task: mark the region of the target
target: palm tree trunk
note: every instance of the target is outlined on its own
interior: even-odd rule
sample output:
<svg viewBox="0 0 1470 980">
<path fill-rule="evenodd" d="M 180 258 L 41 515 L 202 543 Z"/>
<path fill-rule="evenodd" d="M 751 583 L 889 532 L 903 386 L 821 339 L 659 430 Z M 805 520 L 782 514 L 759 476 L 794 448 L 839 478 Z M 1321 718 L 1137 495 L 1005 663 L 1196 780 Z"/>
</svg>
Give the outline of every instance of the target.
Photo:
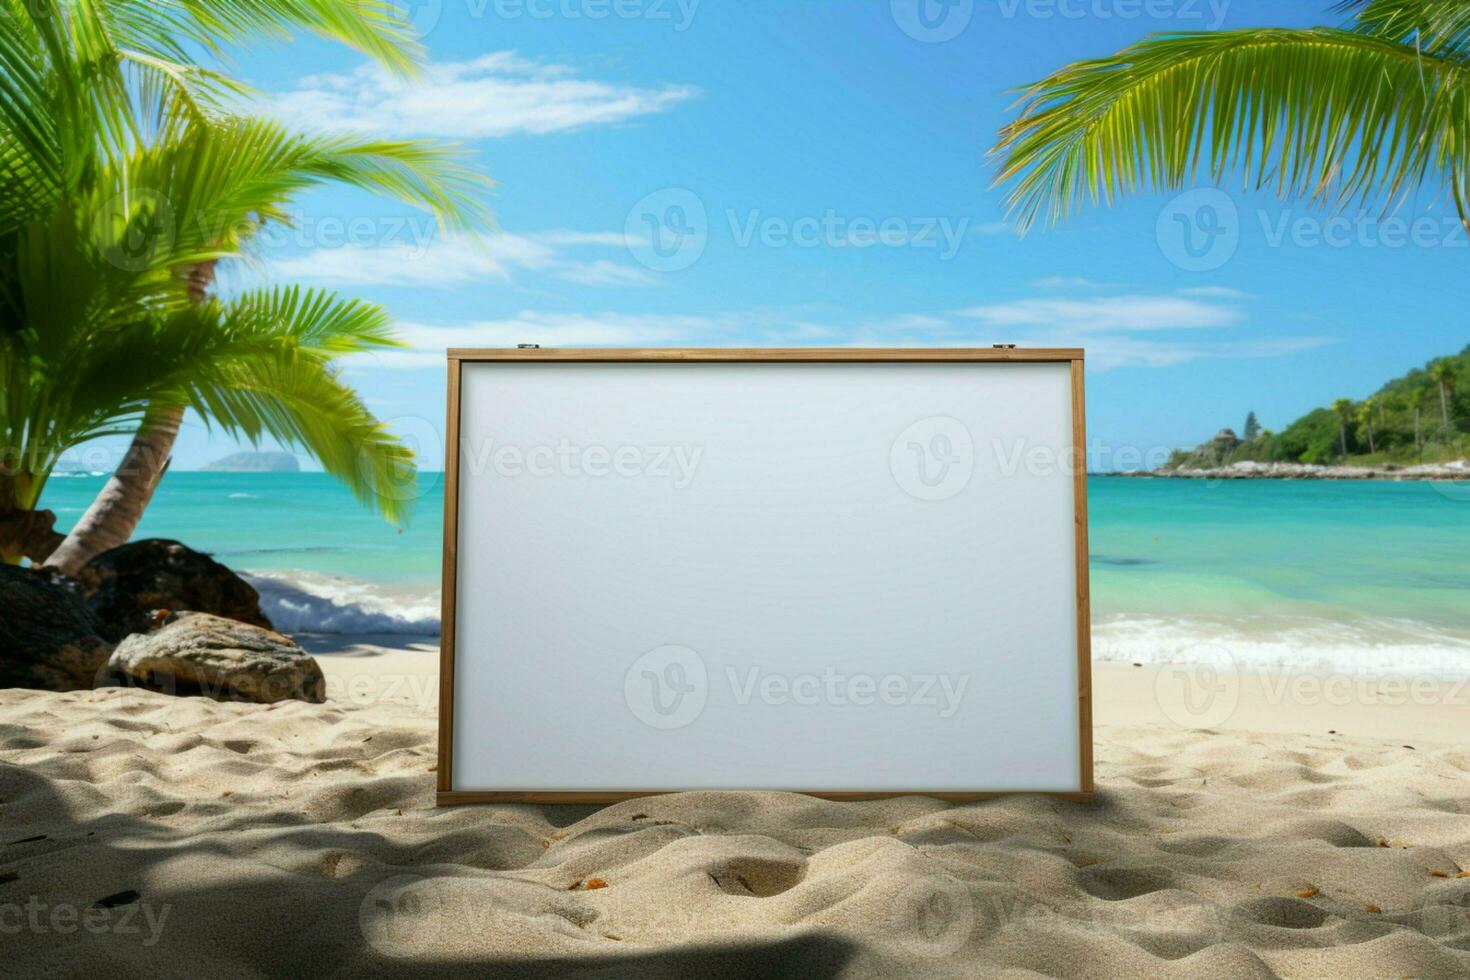
<svg viewBox="0 0 1470 980">
<path fill-rule="evenodd" d="M 125 543 L 130 538 L 166 469 L 184 412 L 181 407 L 150 407 L 119 466 L 66 538 L 46 560 L 45 565 L 74 576 L 93 558 L 105 551 Z M 189 267 L 183 274 L 188 295 L 195 304 L 204 302 L 215 275 L 216 261 L 212 260 Z"/>
<path fill-rule="evenodd" d="M 1448 405 L 1446 392 L 1448 387 L 1442 382 L 1438 385 L 1441 404 L 1444 436 L 1445 441 L 1448 442 L 1450 434 L 1450 425 L 1448 411 Z"/>
<path fill-rule="evenodd" d="M 1347 456 L 1347 449 L 1345 433 L 1345 423 L 1340 420 L 1339 427 L 1340 445 L 1342 454 L 1344 458 Z"/>
<path fill-rule="evenodd" d="M 1423 445 L 1421 437 L 1421 411 L 1417 402 L 1414 407 L 1414 441 L 1419 454 L 1419 460 L 1422 464 L 1423 449 Z"/>
<path fill-rule="evenodd" d="M 1367 428 L 1370 452 L 1370 454 L 1376 454 L 1376 448 L 1374 434 L 1374 429 L 1370 421 Z"/>
<path fill-rule="evenodd" d="M 45 561 L 46 566 L 74 576 L 97 555 L 127 542 L 146 508 L 167 466 L 183 415 L 183 407 L 149 410 L 118 467 L 65 539 Z"/>
</svg>

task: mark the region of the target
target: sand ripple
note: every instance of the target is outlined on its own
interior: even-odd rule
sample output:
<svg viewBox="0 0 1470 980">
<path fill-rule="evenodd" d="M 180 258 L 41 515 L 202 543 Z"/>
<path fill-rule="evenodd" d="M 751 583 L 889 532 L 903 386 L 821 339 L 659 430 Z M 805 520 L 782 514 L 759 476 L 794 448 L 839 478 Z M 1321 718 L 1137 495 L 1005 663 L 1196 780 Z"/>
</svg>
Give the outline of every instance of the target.
<svg viewBox="0 0 1470 980">
<path fill-rule="evenodd" d="M 1105 727 L 1098 731 L 1099 799 L 1091 806 L 1030 797 L 951 807 L 923 797 L 842 805 L 784 793 L 686 793 L 600 807 L 433 807 L 433 716 L 407 705 L 220 704 L 120 689 L 67 695 L 0 691 L 0 914 L 6 975 L 215 976 L 387 975 L 737 977 L 1470 977 L 1470 875 L 1470 763 L 1464 750 L 1340 738 Z"/>
</svg>

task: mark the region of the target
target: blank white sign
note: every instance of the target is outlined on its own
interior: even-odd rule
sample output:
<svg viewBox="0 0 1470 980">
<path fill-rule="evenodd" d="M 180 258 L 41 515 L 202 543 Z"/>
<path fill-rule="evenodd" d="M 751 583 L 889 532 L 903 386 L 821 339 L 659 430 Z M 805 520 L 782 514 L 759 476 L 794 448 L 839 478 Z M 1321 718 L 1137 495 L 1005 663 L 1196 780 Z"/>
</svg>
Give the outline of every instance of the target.
<svg viewBox="0 0 1470 980">
<path fill-rule="evenodd" d="M 784 789 L 817 792 L 1083 791 L 1078 627 L 1079 613 L 1070 362 L 477 362 L 461 363 L 450 789 L 461 792 L 622 792 L 700 789 Z"/>
</svg>

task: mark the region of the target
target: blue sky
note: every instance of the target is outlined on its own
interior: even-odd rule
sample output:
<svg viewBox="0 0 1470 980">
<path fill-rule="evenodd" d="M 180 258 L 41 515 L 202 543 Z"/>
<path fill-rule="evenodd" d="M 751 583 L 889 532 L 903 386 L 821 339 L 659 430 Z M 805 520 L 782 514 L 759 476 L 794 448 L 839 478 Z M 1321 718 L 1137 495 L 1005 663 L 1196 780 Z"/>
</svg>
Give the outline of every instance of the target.
<svg viewBox="0 0 1470 980">
<path fill-rule="evenodd" d="M 267 95 L 265 109 L 292 122 L 461 141 L 496 185 L 489 199 L 499 226 L 484 252 L 436 234 L 427 218 L 352 191 L 324 190 L 302 200 L 298 228 L 271 236 L 259 272 L 226 271 L 226 290 L 265 276 L 326 286 L 386 304 L 413 350 L 352 363 L 348 374 L 376 410 L 421 444 L 426 467 L 440 466 L 445 346 L 553 345 L 1060 344 L 1086 346 L 1094 466 L 1138 465 L 1125 455 L 1194 444 L 1255 410 L 1269 428 L 1340 395 L 1362 397 L 1390 376 L 1466 345 L 1462 285 L 1469 251 L 1448 207 L 1431 192 L 1390 221 L 1323 223 L 1332 215 L 1236 190 L 1143 196 L 1019 238 L 1007 225 L 987 151 L 1010 114 L 1011 90 L 1073 60 L 1110 53 L 1152 31 L 1337 23 L 1331 4 L 1227 0 L 809 0 L 404 0 L 424 33 L 431 61 L 424 79 L 405 85 L 387 78 L 351 51 L 308 39 L 243 53 L 237 69 Z M 178 445 L 176 465 L 192 469 L 234 447 L 191 423 Z"/>
</svg>

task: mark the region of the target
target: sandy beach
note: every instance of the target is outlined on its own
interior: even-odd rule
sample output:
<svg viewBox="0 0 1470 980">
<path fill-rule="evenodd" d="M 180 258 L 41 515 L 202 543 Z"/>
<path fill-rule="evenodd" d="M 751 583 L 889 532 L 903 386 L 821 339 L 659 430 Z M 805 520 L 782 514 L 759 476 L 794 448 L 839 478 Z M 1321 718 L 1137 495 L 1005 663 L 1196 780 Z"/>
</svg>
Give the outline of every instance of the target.
<svg viewBox="0 0 1470 980">
<path fill-rule="evenodd" d="M 1470 720 L 1459 685 L 1425 685 L 1412 697 L 1331 694 L 1332 686 L 1227 678 L 1228 718 L 1202 716 L 1181 681 L 1150 668 L 1100 666 L 1096 674 L 1098 798 L 1089 805 L 1026 796 L 953 807 L 924 797 L 841 804 L 784 793 L 685 793 L 612 805 L 434 807 L 434 647 L 397 638 L 306 637 L 329 677 L 329 703 L 236 704 L 118 689 L 69 694 L 0 690 L 0 926 L 12 975 L 214 976 L 373 975 L 736 977 L 809 976 L 1459 977 L 1470 968 L 1470 789 Z"/>
</svg>

